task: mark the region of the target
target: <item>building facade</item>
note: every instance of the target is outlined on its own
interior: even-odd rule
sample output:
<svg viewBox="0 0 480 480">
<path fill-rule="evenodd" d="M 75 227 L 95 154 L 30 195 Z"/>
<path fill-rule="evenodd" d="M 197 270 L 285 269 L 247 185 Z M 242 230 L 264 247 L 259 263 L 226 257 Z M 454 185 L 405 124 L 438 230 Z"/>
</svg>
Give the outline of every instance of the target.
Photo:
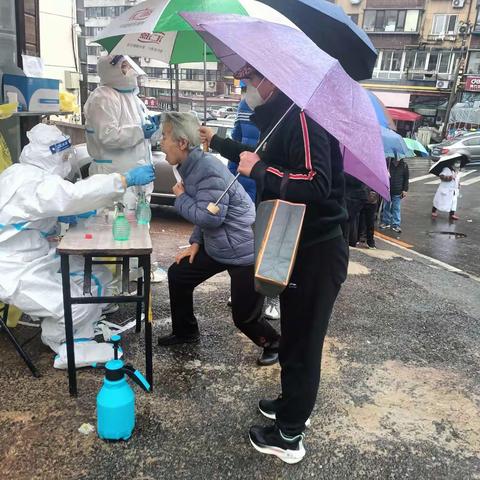
<svg viewBox="0 0 480 480">
<path fill-rule="evenodd" d="M 407 108 L 422 115 L 422 123 L 431 126 L 438 125 L 444 119 L 451 90 L 454 84 L 458 64 L 460 60 L 460 74 L 465 71 L 473 71 L 480 74 L 480 46 L 478 14 L 477 0 L 336 0 L 354 22 L 367 32 L 379 53 L 372 79 L 364 82 L 367 88 L 374 91 L 387 106 L 394 107 Z M 460 82 L 461 89 L 464 82 Z"/>
</svg>

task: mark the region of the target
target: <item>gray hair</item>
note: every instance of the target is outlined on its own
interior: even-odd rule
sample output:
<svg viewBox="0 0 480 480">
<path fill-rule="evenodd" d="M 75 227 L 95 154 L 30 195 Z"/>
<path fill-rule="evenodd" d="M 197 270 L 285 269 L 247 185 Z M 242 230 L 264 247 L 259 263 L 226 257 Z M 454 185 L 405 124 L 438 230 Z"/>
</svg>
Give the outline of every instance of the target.
<svg viewBox="0 0 480 480">
<path fill-rule="evenodd" d="M 162 119 L 164 124 L 170 124 L 172 128 L 172 135 L 175 140 L 185 139 L 189 143 L 189 147 L 193 148 L 200 145 L 201 143 L 199 132 L 200 123 L 197 117 L 193 113 L 170 112 L 165 112 Z"/>
</svg>

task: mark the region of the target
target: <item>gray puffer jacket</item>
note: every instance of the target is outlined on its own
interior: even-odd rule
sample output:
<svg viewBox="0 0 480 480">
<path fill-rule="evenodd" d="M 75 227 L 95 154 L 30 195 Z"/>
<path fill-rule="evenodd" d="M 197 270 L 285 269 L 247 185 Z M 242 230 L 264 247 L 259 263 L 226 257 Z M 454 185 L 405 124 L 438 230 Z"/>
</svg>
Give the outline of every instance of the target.
<svg viewBox="0 0 480 480">
<path fill-rule="evenodd" d="M 254 261 L 254 242 L 252 226 L 255 220 L 255 208 L 253 202 L 240 184 L 236 182 L 219 204 L 220 212 L 215 216 L 206 209 L 210 202 L 214 203 L 234 178 L 226 166 L 218 159 L 210 153 L 205 153 L 198 147 L 191 151 L 187 159 L 177 168 L 182 178 L 186 192 L 175 200 L 175 208 L 184 218 L 195 225 L 194 230 L 190 239 L 190 243 L 198 243 L 203 245 L 207 254 L 215 260 L 221 263 L 231 265 L 251 265 Z"/>
</svg>

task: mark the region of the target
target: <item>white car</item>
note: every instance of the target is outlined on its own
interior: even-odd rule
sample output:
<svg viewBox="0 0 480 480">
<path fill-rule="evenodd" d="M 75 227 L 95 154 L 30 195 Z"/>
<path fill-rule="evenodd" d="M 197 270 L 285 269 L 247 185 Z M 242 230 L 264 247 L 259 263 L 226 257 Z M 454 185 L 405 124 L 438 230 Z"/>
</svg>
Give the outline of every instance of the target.
<svg viewBox="0 0 480 480">
<path fill-rule="evenodd" d="M 229 115 L 236 114 L 237 110 L 237 107 L 222 107 L 215 112 L 215 116 L 218 118 L 224 118 L 228 116 Z"/>
</svg>

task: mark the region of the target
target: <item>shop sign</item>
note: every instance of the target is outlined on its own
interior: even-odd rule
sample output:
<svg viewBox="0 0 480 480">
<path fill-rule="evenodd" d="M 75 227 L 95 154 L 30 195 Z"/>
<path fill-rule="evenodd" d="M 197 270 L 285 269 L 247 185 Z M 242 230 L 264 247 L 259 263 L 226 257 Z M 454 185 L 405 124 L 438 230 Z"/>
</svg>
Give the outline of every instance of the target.
<svg viewBox="0 0 480 480">
<path fill-rule="evenodd" d="M 480 76 L 467 76 L 466 78 L 464 90 L 466 91 L 473 92 L 480 92 Z"/>
</svg>

